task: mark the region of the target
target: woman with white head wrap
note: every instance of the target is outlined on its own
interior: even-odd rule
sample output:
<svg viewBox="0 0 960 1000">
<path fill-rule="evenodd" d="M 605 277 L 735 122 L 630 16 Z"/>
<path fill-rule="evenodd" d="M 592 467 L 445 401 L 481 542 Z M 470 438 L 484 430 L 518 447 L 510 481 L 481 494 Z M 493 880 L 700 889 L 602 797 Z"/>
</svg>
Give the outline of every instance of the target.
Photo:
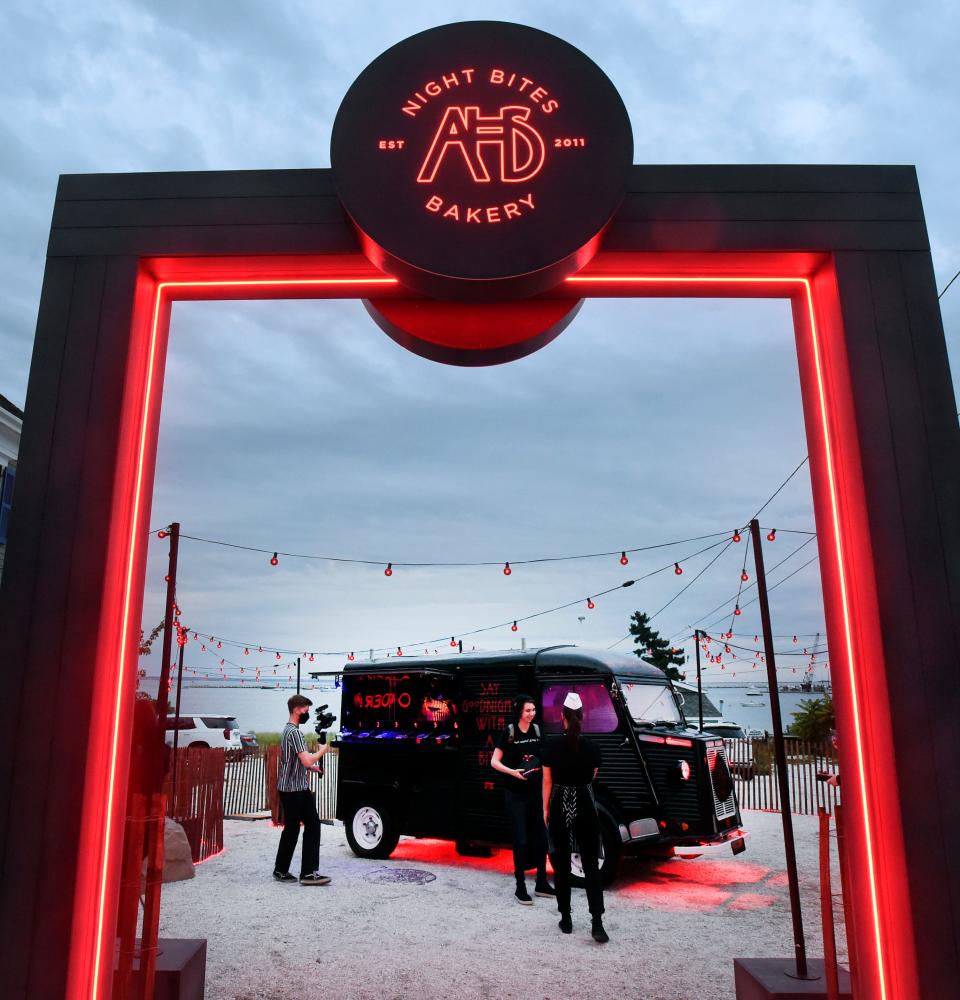
<svg viewBox="0 0 960 1000">
<path fill-rule="evenodd" d="M 592 785 L 601 763 L 601 755 L 598 746 L 582 734 L 583 706 L 579 693 L 569 692 L 562 705 L 563 735 L 554 737 L 548 742 L 543 755 L 543 796 L 544 818 L 550 837 L 550 855 L 555 875 L 554 881 L 562 933 L 572 933 L 572 922 L 570 910 L 571 888 L 571 854 L 579 852 L 583 869 L 589 908 L 592 918 L 592 937 L 600 944 L 610 940 L 602 924 L 604 904 L 598 865 L 600 829 Z"/>
</svg>

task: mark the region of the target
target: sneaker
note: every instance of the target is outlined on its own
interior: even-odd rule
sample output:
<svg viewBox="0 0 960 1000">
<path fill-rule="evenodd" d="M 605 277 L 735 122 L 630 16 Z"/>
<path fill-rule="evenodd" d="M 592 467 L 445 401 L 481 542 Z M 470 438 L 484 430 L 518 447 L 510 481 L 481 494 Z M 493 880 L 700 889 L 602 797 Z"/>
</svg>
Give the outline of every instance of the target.
<svg viewBox="0 0 960 1000">
<path fill-rule="evenodd" d="M 564 934 L 568 934 L 572 933 L 572 922 L 570 914 L 562 914 L 558 924 L 559 928 Z"/>
<path fill-rule="evenodd" d="M 301 885 L 314 886 L 321 886 L 329 884 L 332 880 L 327 876 L 323 875 L 318 872 L 315 872 L 308 875 L 301 875 L 299 880 Z"/>
<path fill-rule="evenodd" d="M 297 877 L 288 872 L 282 872 L 275 870 L 272 875 L 276 881 L 284 883 L 297 882 Z"/>
<path fill-rule="evenodd" d="M 539 897 L 551 898 L 555 898 L 556 894 L 555 889 L 547 882 L 539 883 L 535 886 L 535 895 Z"/>
<path fill-rule="evenodd" d="M 595 917 L 592 922 L 592 929 L 591 933 L 594 940 L 599 943 L 606 943 L 609 941 L 609 937 L 603 926 L 601 918 Z"/>
<path fill-rule="evenodd" d="M 533 901 L 526 889 L 525 885 L 521 884 L 518 884 L 516 889 L 515 896 L 517 902 L 523 905 L 532 905 Z"/>
</svg>

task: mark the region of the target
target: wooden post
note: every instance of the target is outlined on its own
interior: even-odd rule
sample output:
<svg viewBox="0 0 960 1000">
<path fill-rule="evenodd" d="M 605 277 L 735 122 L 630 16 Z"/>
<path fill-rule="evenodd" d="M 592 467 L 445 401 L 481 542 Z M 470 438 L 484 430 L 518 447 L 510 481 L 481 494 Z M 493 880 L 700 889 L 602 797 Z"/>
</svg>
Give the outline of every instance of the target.
<svg viewBox="0 0 960 1000">
<path fill-rule="evenodd" d="M 761 544 L 759 522 L 755 518 L 749 523 L 754 550 L 758 596 L 761 614 L 773 731 L 780 804 L 786 860 L 796 961 L 797 978 L 807 979 L 807 966 L 790 801 L 790 791 L 777 681 L 772 629 Z"/>
<path fill-rule="evenodd" d="M 839 984 L 836 949 L 830 864 L 829 835 L 829 813 L 822 807 L 818 810 L 819 822 L 820 898 L 827 1000 L 839 1000 Z"/>
</svg>

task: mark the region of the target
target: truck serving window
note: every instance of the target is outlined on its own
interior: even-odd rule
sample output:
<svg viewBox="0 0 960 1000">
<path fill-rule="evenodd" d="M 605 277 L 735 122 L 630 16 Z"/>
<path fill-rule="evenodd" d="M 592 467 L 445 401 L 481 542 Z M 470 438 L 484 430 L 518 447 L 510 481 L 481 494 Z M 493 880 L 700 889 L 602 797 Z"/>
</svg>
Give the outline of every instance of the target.
<svg viewBox="0 0 960 1000">
<path fill-rule="evenodd" d="M 344 728 L 351 731 L 371 731 L 390 729 L 401 731 L 450 730 L 455 720 L 455 706 L 452 701 L 453 681 L 450 677 L 414 672 L 408 674 L 368 674 L 354 675 L 344 679 L 343 718 Z"/>
<path fill-rule="evenodd" d="M 619 677 L 618 682 L 633 721 L 650 723 L 661 722 L 681 722 L 681 716 L 670 688 L 658 683 L 645 683 L 626 677 Z"/>
<path fill-rule="evenodd" d="M 544 685 L 543 694 L 543 723 L 547 733 L 562 733 L 561 709 L 562 704 L 568 693 L 572 691 L 580 695 L 584 710 L 583 733 L 610 733 L 616 731 L 618 724 L 617 713 L 606 688 L 601 682 L 588 682 L 586 683 L 565 683 Z"/>
</svg>

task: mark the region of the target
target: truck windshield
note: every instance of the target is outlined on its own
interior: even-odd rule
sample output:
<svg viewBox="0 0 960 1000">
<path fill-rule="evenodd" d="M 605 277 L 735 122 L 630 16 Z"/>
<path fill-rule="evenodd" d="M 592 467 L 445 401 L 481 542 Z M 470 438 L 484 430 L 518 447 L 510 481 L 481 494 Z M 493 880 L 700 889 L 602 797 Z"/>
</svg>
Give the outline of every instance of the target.
<svg viewBox="0 0 960 1000">
<path fill-rule="evenodd" d="M 682 719 L 670 688 L 662 684 L 641 682 L 627 677 L 617 677 L 618 683 L 623 694 L 630 715 L 635 722 L 643 722 L 650 723 L 661 722 L 680 723 Z"/>
</svg>

